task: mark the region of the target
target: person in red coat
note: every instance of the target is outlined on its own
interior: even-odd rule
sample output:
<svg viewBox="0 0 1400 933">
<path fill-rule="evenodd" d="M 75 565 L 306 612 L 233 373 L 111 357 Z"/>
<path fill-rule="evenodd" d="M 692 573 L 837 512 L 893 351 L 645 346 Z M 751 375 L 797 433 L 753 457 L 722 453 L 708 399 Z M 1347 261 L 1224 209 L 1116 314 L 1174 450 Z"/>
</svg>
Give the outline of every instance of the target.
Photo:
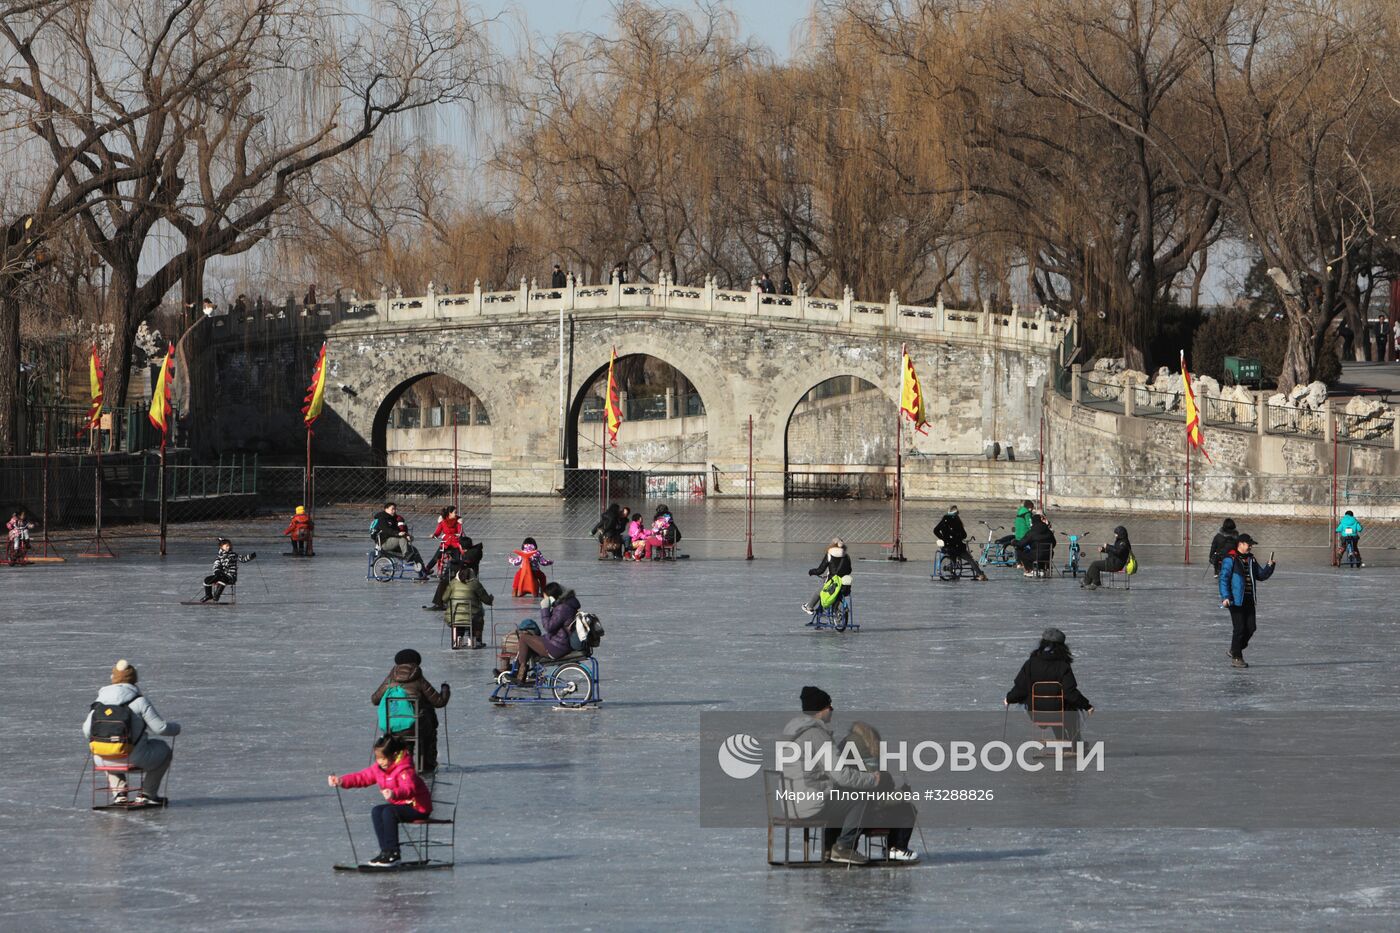
<svg viewBox="0 0 1400 933">
<path fill-rule="evenodd" d="M 295 514 L 282 534 L 290 538 L 293 549 L 293 554 L 297 556 L 314 556 L 311 546 L 314 523 L 306 513 L 305 507 L 298 505 L 295 510 Z"/>
<path fill-rule="evenodd" d="M 424 574 L 431 574 L 439 560 L 449 560 L 461 557 L 461 540 L 462 524 L 458 516 L 458 509 L 454 506 L 443 508 L 440 513 L 440 520 L 431 536 L 440 542 L 433 556 L 424 567 Z"/>
</svg>

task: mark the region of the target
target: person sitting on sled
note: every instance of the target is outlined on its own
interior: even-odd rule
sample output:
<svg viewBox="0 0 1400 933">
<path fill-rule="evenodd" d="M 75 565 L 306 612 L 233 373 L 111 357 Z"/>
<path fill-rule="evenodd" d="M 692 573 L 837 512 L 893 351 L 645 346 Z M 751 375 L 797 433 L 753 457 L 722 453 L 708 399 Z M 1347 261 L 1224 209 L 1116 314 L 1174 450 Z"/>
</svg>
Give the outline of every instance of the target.
<svg viewBox="0 0 1400 933">
<path fill-rule="evenodd" d="M 234 552 L 230 539 L 220 537 L 218 551 L 212 565 L 213 573 L 205 577 L 204 582 L 205 593 L 200 602 L 219 602 L 224 588 L 237 584 L 238 563 L 253 561 L 257 555 L 253 551 L 243 557 Z"/>
<path fill-rule="evenodd" d="M 543 595 L 547 578 L 540 568 L 553 564 L 539 550 L 537 543 L 532 537 L 526 537 L 519 549 L 515 550 L 509 558 L 510 563 L 519 568 L 513 580 L 512 589 L 514 597 Z"/>
<path fill-rule="evenodd" d="M 27 512 L 22 508 L 13 513 L 6 526 L 8 537 L 12 564 L 22 560 L 30 545 L 30 532 L 35 527 L 33 523 L 28 521 Z"/>
<path fill-rule="evenodd" d="M 670 514 L 658 514 L 651 527 L 638 538 L 633 539 L 633 557 L 637 560 L 650 560 L 653 548 L 661 546 L 666 543 L 668 539 L 670 522 Z"/>
<path fill-rule="evenodd" d="M 304 506 L 299 505 L 295 508 L 295 512 L 287 527 L 282 534 L 290 538 L 293 550 L 292 554 L 296 556 L 313 556 L 313 552 L 309 550 L 312 538 L 313 522 L 307 514 Z"/>
<path fill-rule="evenodd" d="M 646 529 L 642 521 L 640 513 L 631 513 L 622 539 L 625 559 L 630 559 L 636 556 L 636 549 L 641 543 L 646 534 Z"/>
<path fill-rule="evenodd" d="M 406 647 L 395 654 L 393 667 L 371 697 L 372 704 L 381 708 L 381 718 L 385 733 L 402 736 L 411 747 L 417 741 L 418 759 L 425 774 L 437 769 L 437 732 L 439 723 L 436 710 L 447 706 L 451 695 L 450 685 L 444 682 L 435 690 L 421 670 L 422 658 L 419 652 Z M 395 719 L 411 720 L 396 727 Z M 407 715 L 410 706 L 416 719 Z"/>
<path fill-rule="evenodd" d="M 485 617 L 484 606 L 493 604 L 494 598 L 481 584 L 474 569 L 464 566 L 452 577 L 446 591 L 445 623 L 451 627 L 454 648 L 462 645 L 473 649 L 486 647 L 483 637 Z"/>
<path fill-rule="evenodd" d="M 415 546 L 406 521 L 398 512 L 395 502 L 388 502 L 380 512 L 375 515 L 371 523 L 371 535 L 381 553 L 397 555 L 407 563 L 418 566 L 418 580 L 427 580 L 427 574 L 423 568 L 423 559 Z"/>
<path fill-rule="evenodd" d="M 367 864 L 378 867 L 388 867 L 400 863 L 399 824 L 425 818 L 431 815 L 433 807 L 430 790 L 415 770 L 407 744 L 400 738 L 385 735 L 376 741 L 374 747 L 374 764 L 360 771 L 338 776 L 328 775 L 328 786 L 350 788 L 378 786 L 386 802 L 372 808 L 370 815 L 381 851 Z"/>
<path fill-rule="evenodd" d="M 105 766 L 120 763 L 142 771 L 142 787 L 134 799 L 129 801 L 126 774 L 107 772 L 112 805 L 160 805 L 165 802 L 159 793 L 173 756 L 172 746 L 154 736 L 177 736 L 182 729 L 177 722 L 164 720 L 138 688 L 138 671 L 128 660 L 120 659 L 111 671 L 110 685 L 100 688 L 83 725 L 83 734 L 89 741 L 95 766 Z"/>
<path fill-rule="evenodd" d="M 809 601 L 802 605 L 803 611 L 810 615 L 815 613 L 819 605 L 828 605 L 841 595 L 849 591 L 852 580 L 852 561 L 841 538 L 833 538 L 819 565 L 808 571 L 808 575 L 822 577 L 823 584 Z M 833 598 L 823 603 L 823 591 L 828 589 L 828 583 L 835 592 Z"/>
<path fill-rule="evenodd" d="M 441 540 L 433 556 L 424 567 L 424 572 L 430 574 L 441 559 L 446 567 L 454 557 L 460 556 L 462 524 L 456 506 L 451 506 L 441 509 L 440 519 L 431 537 Z"/>
</svg>

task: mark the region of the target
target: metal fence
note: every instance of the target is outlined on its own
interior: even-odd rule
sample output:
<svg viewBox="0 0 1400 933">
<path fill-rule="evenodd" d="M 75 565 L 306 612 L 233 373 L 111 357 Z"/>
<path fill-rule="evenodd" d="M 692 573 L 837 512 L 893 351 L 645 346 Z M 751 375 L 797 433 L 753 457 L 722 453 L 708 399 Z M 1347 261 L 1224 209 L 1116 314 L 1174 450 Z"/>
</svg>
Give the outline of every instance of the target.
<svg viewBox="0 0 1400 933">
<path fill-rule="evenodd" d="M 545 497 L 492 497 L 489 470 L 316 466 L 309 478 L 301 466 L 264 466 L 251 458 L 214 464 L 172 463 L 166 469 L 167 519 L 172 537 L 201 537 L 235 525 L 275 536 L 296 505 L 309 504 L 325 534 L 361 535 L 369 516 L 387 501 L 396 501 L 421 534 L 443 506 L 457 503 L 472 533 L 499 540 L 527 536 L 562 539 L 587 539 L 604 501 L 626 504 L 649 520 L 663 501 L 680 520 L 686 540 L 762 548 L 779 544 L 819 544 L 840 535 L 868 557 L 891 553 L 897 521 L 902 546 L 918 553 L 935 547 L 932 529 L 949 504 L 960 504 L 969 530 L 984 538 L 983 521 L 1007 534 L 1020 500 L 1043 503 L 1058 530 L 1103 534 L 1120 522 L 1145 531 L 1134 533 L 1135 546 L 1156 550 L 1160 560 L 1203 562 L 1213 530 L 1227 514 L 1247 529 L 1267 528 L 1318 561 L 1331 556 L 1337 519 L 1350 508 L 1366 527 L 1361 546 L 1368 562 L 1400 563 L 1400 518 L 1400 481 L 1400 477 L 1352 476 L 1342 455 L 1336 476 L 1244 479 L 1218 474 L 1191 477 L 1193 510 L 1186 514 L 1186 475 L 1164 471 L 1126 475 L 1041 471 L 1037 463 L 970 462 L 903 474 L 905 499 L 895 504 L 892 473 L 849 474 L 888 492 L 888 498 L 836 501 L 841 475 L 820 473 L 823 498 L 793 498 L 791 492 L 814 477 L 785 472 L 729 473 L 609 471 L 605 496 L 599 470 L 566 470 L 562 494 Z M 97 461 L 94 456 L 7 458 L 0 461 L 0 519 L 21 506 L 47 532 L 68 541 L 92 537 L 99 481 L 101 486 L 105 537 L 154 540 L 159 512 L 158 457 L 114 454 Z"/>
</svg>

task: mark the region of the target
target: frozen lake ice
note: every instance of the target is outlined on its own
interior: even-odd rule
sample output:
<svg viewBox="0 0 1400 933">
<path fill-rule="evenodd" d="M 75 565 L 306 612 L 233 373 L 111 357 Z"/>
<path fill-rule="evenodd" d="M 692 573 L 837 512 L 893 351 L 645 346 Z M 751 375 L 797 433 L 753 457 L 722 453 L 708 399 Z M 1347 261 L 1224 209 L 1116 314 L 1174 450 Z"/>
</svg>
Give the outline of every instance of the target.
<svg viewBox="0 0 1400 933">
<path fill-rule="evenodd" d="M 1102 709 L 1219 710 L 1396 709 L 1400 693 L 1400 623 L 1390 610 L 1392 570 L 1334 571 L 1319 550 L 1279 550 L 1280 572 L 1261 590 L 1260 627 L 1243 673 L 1224 660 L 1230 630 L 1204 566 L 1180 567 L 1179 554 L 1161 546 L 1127 592 L 1082 593 L 1070 579 L 1038 582 L 995 568 L 989 585 L 931 582 L 928 546 L 912 547 L 909 563 L 858 562 L 855 586 L 863 632 L 844 636 L 811 634 L 800 611 L 820 545 L 763 545 L 752 563 L 733 542 L 696 540 L 679 505 L 690 560 L 667 565 L 598 563 L 592 541 L 561 540 L 493 507 L 472 510 L 467 531 L 488 540 L 483 580 L 498 597 L 498 621 L 517 618 L 532 604 L 510 599 L 507 551 L 532 532 L 556 564 L 548 571 L 605 620 L 603 709 L 578 714 L 487 704 L 494 651 L 452 652 L 440 643 L 440 616 L 420 610 L 431 594 L 427 585 L 366 582 L 362 515 L 324 521 L 314 561 L 284 559 L 271 522 L 244 527 L 234 543 L 261 556 L 242 570 L 236 609 L 186 607 L 213 555 L 211 543 L 180 536 L 162 561 L 149 542 L 117 542 L 122 558 L 0 570 L 7 650 L 0 659 L 7 709 L 0 736 L 9 751 L 0 820 L 7 865 L 0 877 L 0 906 L 7 929 L 338 930 L 567 927 L 585 930 L 1143 929 L 1398 929 L 1400 840 L 1385 831 L 1083 830 L 975 830 L 924 819 L 925 861 L 916 868 L 788 871 L 765 864 L 763 830 L 701 830 L 695 769 L 699 712 L 796 708 L 800 686 L 817 683 L 833 695 L 839 736 L 845 709 L 1000 710 L 1000 699 L 1043 626 L 1067 631 L 1082 688 Z M 367 765 L 375 718 L 369 699 L 400 647 L 421 651 L 427 676 L 454 686 L 445 729 L 452 765 L 443 777 L 461 784 L 455 870 L 379 876 L 337 875 L 330 865 L 351 858 L 339 810 L 324 777 Z M 164 812 L 90 812 L 87 783 L 71 806 L 85 747 L 78 728 L 96 691 L 122 656 L 139 667 L 142 687 L 162 714 L 182 723 Z M 367 789 L 344 795 L 361 858 L 375 851 L 367 811 L 379 798 Z M 1176 525 L 1164 523 L 1141 537 L 1167 543 Z M 1249 786 L 1203 789 L 1204 793 L 1246 796 Z M 1262 545 L 1266 553 L 1293 533 L 1283 527 Z"/>
</svg>

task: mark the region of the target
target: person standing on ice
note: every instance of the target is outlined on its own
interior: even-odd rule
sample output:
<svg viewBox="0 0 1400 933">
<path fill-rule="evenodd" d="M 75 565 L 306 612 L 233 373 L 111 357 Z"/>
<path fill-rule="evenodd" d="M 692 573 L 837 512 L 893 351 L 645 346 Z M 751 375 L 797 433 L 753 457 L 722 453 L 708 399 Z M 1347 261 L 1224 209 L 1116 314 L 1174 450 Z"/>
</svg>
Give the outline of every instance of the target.
<svg viewBox="0 0 1400 933">
<path fill-rule="evenodd" d="M 1229 609 L 1233 630 L 1232 641 L 1228 652 L 1232 667 L 1240 669 L 1249 667 L 1242 655 L 1256 630 L 1256 602 L 1257 584 L 1270 578 L 1275 570 L 1276 562 L 1271 558 L 1267 564 L 1261 566 L 1252 553 L 1252 547 L 1257 543 L 1249 534 L 1241 534 L 1233 550 L 1229 551 L 1222 562 L 1218 582 L 1221 607 Z"/>
<path fill-rule="evenodd" d="M 153 737 L 178 735 L 182 729 L 177 722 L 163 720 L 138 687 L 138 671 L 128 660 L 120 659 L 111 671 L 111 684 L 100 689 L 83 724 L 83 733 L 90 743 L 96 766 L 122 764 L 144 771 L 141 792 L 130 802 L 125 776 L 108 772 L 108 781 L 113 793 L 112 804 L 160 805 L 165 802 L 158 794 L 173 757 L 172 746 Z"/>
</svg>

